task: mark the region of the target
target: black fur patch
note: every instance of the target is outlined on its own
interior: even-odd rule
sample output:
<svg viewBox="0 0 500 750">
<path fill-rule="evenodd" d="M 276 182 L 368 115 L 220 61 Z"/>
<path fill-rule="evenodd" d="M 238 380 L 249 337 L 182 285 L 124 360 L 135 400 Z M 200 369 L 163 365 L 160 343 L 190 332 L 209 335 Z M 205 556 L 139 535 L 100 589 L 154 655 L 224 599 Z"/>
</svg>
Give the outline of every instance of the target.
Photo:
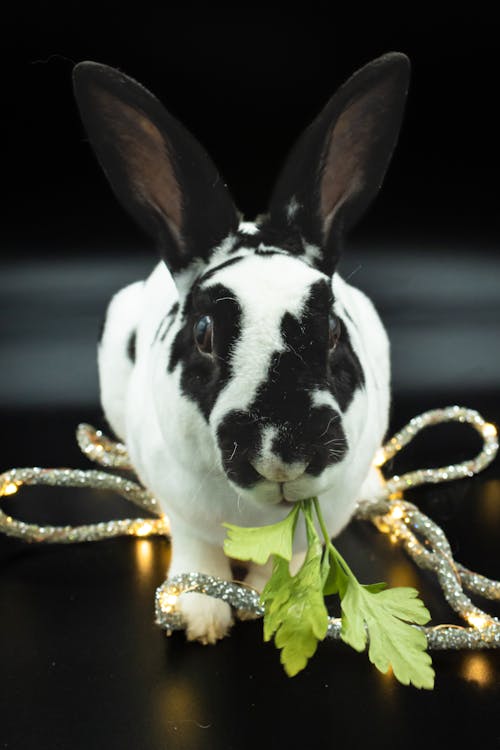
<svg viewBox="0 0 500 750">
<path fill-rule="evenodd" d="M 329 358 L 329 387 L 341 410 L 345 412 L 349 406 L 354 396 L 355 392 L 365 384 L 364 374 L 360 362 L 351 345 L 349 335 L 346 326 L 342 325 L 341 333 L 336 348 Z"/>
<path fill-rule="evenodd" d="M 164 341 L 174 321 L 176 316 L 179 309 L 179 303 L 177 300 L 172 306 L 165 317 L 164 321 L 164 325 L 165 324 L 160 337 L 160 341 Z"/>
<path fill-rule="evenodd" d="M 204 283 L 214 276 L 217 272 L 226 267 L 238 262 L 246 256 L 235 256 L 237 257 L 232 257 L 209 270 L 200 277 L 198 281 L 198 285 Z"/>
<path fill-rule="evenodd" d="M 244 232 L 238 232 L 236 235 L 236 241 L 230 252 L 231 256 L 243 249 L 253 249 L 259 255 L 273 254 L 276 252 L 271 248 L 276 248 L 277 251 L 283 251 L 293 256 L 299 256 L 304 254 L 305 250 L 302 238 L 298 231 L 291 230 L 287 228 L 283 231 L 282 229 L 277 229 L 264 221 L 255 234 L 248 234 Z M 260 248 L 261 243 L 264 247 Z"/>
<path fill-rule="evenodd" d="M 131 363 L 135 363 L 136 357 L 136 330 L 134 329 L 130 334 L 128 339 L 127 346 L 127 356 Z"/>
<path fill-rule="evenodd" d="M 231 372 L 229 358 L 231 349 L 239 337 L 241 322 L 241 308 L 233 293 L 221 284 L 214 285 L 204 290 L 197 284 L 189 293 L 184 304 L 183 313 L 184 323 L 174 339 L 167 371 L 172 372 L 180 363 L 182 368 L 181 387 L 183 394 L 197 403 L 207 420 L 220 392 L 229 379 Z M 206 314 L 212 316 L 214 323 L 214 348 L 213 355 L 201 354 L 194 343 L 193 328 L 198 318 Z"/>
<path fill-rule="evenodd" d="M 169 310 L 166 314 L 160 321 L 153 338 L 152 345 L 154 345 L 157 340 L 164 341 L 179 309 L 179 303 L 180 302 L 176 301 Z"/>
</svg>

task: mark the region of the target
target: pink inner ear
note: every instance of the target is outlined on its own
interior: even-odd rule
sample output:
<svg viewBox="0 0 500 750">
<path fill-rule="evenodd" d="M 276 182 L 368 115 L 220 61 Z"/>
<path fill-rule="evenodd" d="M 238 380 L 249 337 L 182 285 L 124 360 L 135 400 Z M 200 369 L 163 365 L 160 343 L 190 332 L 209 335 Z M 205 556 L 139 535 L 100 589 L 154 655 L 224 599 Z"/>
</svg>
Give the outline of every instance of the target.
<svg viewBox="0 0 500 750">
<path fill-rule="evenodd" d="M 337 120 L 331 132 L 321 179 L 320 206 L 324 236 L 328 235 L 332 221 L 338 209 L 348 200 L 362 189 L 364 182 L 364 173 L 371 157 L 371 149 L 377 138 L 376 128 L 377 124 L 377 110 L 380 108 L 385 86 L 378 86 L 350 103 Z"/>
<path fill-rule="evenodd" d="M 99 89 L 93 93 L 100 102 L 100 108 L 107 120 L 115 139 L 113 145 L 120 152 L 122 161 L 127 171 L 131 185 L 142 202 L 155 208 L 164 218 L 176 238 L 180 239 L 182 216 L 182 195 L 169 152 L 169 145 L 157 126 L 141 112 L 110 94 Z"/>
</svg>

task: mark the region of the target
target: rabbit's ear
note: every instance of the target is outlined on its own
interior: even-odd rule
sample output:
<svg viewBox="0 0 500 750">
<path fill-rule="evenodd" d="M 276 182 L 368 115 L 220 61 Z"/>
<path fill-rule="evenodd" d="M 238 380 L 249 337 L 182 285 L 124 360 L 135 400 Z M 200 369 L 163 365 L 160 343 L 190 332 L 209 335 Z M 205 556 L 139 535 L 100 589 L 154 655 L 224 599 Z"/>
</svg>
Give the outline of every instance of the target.
<svg viewBox="0 0 500 750">
<path fill-rule="evenodd" d="M 199 143 L 168 113 L 157 99 L 141 85 L 113 68 L 92 62 L 82 62 L 74 68 L 74 88 L 81 115 L 92 145 L 118 199 L 146 231 L 157 240 L 169 268 L 175 274 L 181 272 L 195 259 L 206 260 L 215 246 L 238 226 L 238 215 L 231 198 L 214 165 Z"/>
<path fill-rule="evenodd" d="M 380 188 L 398 137 L 408 87 L 410 66 L 408 58 L 400 53 L 389 53 L 373 61 L 355 73 L 334 95 L 320 114 L 304 133 L 293 150 L 275 187 L 270 206 L 270 223 L 284 231 L 299 231 L 306 242 L 318 246 L 322 253 L 316 264 L 323 271 L 331 275 L 338 259 L 339 245 L 343 235 L 356 221 Z"/>
</svg>

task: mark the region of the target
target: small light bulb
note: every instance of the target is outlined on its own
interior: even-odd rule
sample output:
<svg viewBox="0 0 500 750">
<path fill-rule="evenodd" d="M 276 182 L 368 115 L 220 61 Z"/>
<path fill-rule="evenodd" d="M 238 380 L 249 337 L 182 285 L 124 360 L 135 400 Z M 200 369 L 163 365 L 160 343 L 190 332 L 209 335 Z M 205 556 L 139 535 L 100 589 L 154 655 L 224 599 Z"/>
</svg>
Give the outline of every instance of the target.
<svg viewBox="0 0 500 750">
<path fill-rule="evenodd" d="M 18 486 L 16 483 L 12 482 L 7 482 L 3 487 L 0 493 L 3 496 L 15 494 L 18 490 Z"/>
<path fill-rule="evenodd" d="M 176 607 L 178 598 L 176 594 L 165 592 L 160 595 L 160 604 L 161 610 L 165 613 L 169 613 L 173 611 Z"/>
<path fill-rule="evenodd" d="M 482 629 L 486 627 L 490 624 L 490 620 L 487 616 L 479 614 L 471 613 L 466 616 L 469 624 L 478 629 Z"/>
<path fill-rule="evenodd" d="M 153 530 L 153 526 L 150 522 L 145 522 L 141 524 L 139 524 L 135 527 L 133 531 L 134 535 L 139 536 L 146 536 L 150 534 Z"/>
<path fill-rule="evenodd" d="M 381 448 L 378 448 L 375 454 L 373 461 L 373 465 L 376 467 L 380 467 L 385 464 L 387 459 L 386 456 L 385 451 L 383 447 L 379 447 Z"/>
<path fill-rule="evenodd" d="M 396 520 L 398 520 L 402 518 L 404 514 L 404 512 L 403 508 L 399 505 L 394 505 L 390 511 L 390 515 L 391 519 Z"/>
<path fill-rule="evenodd" d="M 485 423 L 482 427 L 481 431 L 484 437 L 495 437 L 497 434 L 497 430 L 495 425 L 491 423 Z"/>
</svg>

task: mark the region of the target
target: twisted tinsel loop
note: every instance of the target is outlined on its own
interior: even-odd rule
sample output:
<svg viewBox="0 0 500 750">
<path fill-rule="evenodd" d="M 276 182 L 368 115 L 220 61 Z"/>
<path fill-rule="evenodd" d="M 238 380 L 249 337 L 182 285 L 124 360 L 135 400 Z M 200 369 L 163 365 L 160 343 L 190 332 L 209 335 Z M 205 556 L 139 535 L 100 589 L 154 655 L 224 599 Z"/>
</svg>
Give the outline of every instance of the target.
<svg viewBox="0 0 500 750">
<path fill-rule="evenodd" d="M 432 469 L 420 469 L 381 481 L 381 493 L 373 501 L 360 503 L 356 515 L 358 519 L 371 521 L 381 531 L 400 543 L 418 566 L 435 572 L 447 602 L 470 626 L 441 625 L 419 628 L 425 633 L 430 649 L 475 649 L 500 647 L 500 621 L 474 605 L 464 590 L 491 600 L 500 600 L 500 583 L 469 570 L 453 559 L 450 546 L 442 529 L 412 504 L 403 500 L 402 493 L 405 489 L 427 483 L 437 483 L 474 475 L 491 463 L 498 451 L 497 431 L 494 425 L 486 422 L 478 412 L 457 405 L 430 411 L 416 417 L 379 449 L 374 459 L 374 466 L 380 467 L 401 450 L 425 427 L 451 421 L 470 424 L 483 438 L 483 448 L 476 457 L 458 464 Z M 151 514 L 154 518 L 125 519 L 78 526 L 40 526 L 19 521 L 0 510 L 0 532 L 32 542 L 66 543 L 107 539 L 121 535 L 140 537 L 169 534 L 169 524 L 156 499 L 138 483 L 113 473 L 91 470 L 24 468 L 10 470 L 0 475 L 0 497 L 13 495 L 24 485 L 44 485 L 94 488 L 112 490 Z M 185 627 L 177 604 L 179 596 L 193 591 L 222 599 L 246 616 L 263 616 L 259 593 L 244 584 L 226 581 L 200 573 L 186 573 L 166 580 L 156 591 L 156 622 L 169 633 Z M 132 471 L 125 445 L 112 440 L 90 425 L 80 424 L 77 430 L 77 441 L 83 453 L 90 459 L 107 468 Z M 330 618 L 327 636 L 340 639 L 341 623 L 340 618 Z"/>
</svg>

